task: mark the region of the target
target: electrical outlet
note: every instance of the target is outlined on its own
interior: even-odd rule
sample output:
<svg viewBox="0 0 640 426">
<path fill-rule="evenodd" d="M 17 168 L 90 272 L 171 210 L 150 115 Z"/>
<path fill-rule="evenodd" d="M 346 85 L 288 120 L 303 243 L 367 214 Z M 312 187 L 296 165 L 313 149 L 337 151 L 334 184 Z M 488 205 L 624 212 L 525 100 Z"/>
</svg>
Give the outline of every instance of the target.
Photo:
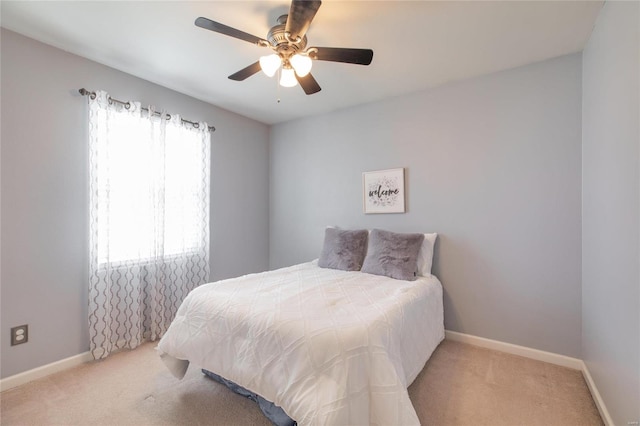
<svg viewBox="0 0 640 426">
<path fill-rule="evenodd" d="M 22 344 L 28 342 L 28 325 L 24 325 L 18 326 L 11 328 L 11 346 Z"/>
</svg>

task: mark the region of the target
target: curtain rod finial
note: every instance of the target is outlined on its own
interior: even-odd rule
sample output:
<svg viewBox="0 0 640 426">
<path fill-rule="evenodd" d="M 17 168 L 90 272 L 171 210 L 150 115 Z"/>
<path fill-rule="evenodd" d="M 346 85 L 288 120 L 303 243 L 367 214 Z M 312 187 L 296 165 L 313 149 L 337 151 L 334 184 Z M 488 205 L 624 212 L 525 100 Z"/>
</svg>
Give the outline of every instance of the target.
<svg viewBox="0 0 640 426">
<path fill-rule="evenodd" d="M 96 94 L 95 92 L 91 92 L 85 89 L 86 88 L 82 88 L 77 91 L 83 96 L 89 96 L 92 100 L 96 98 Z"/>
</svg>

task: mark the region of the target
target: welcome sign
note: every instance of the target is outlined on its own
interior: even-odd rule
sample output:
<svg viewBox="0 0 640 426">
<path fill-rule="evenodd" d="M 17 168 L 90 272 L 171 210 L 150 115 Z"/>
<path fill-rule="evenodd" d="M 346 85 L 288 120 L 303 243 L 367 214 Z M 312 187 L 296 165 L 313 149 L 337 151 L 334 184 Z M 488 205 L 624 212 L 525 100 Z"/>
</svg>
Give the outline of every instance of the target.
<svg viewBox="0 0 640 426">
<path fill-rule="evenodd" d="M 367 172 L 363 172 L 363 206 L 365 214 L 374 213 L 405 213 L 404 180 L 404 168 L 393 169 Z"/>
</svg>

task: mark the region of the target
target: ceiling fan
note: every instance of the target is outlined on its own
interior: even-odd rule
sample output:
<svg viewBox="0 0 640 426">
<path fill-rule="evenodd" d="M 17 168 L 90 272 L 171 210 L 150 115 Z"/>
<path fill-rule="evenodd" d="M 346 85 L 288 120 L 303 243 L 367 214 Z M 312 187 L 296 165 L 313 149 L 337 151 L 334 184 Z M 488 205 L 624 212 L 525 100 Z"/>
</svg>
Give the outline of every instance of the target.
<svg viewBox="0 0 640 426">
<path fill-rule="evenodd" d="M 292 0 L 288 15 L 283 15 L 278 18 L 278 23 L 269 30 L 266 40 L 203 17 L 197 18 L 195 22 L 196 26 L 255 44 L 262 47 L 268 47 L 276 53 L 261 57 L 260 60 L 229 76 L 231 80 L 242 81 L 262 70 L 267 76 L 272 77 L 281 68 L 280 85 L 286 87 L 294 87 L 298 82 L 306 94 L 310 95 L 319 92 L 321 88 L 310 72 L 312 65 L 312 60 L 338 62 L 363 65 L 369 65 L 373 57 L 373 51 L 369 49 L 322 47 L 307 47 L 307 40 L 306 33 L 313 19 L 321 4 L 321 0 Z"/>
</svg>

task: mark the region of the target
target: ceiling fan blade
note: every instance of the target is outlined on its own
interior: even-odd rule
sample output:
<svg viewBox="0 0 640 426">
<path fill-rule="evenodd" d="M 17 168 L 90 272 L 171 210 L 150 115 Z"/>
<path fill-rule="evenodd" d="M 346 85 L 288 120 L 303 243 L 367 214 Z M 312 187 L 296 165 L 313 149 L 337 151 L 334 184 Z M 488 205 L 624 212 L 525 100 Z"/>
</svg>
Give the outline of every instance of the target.
<svg viewBox="0 0 640 426">
<path fill-rule="evenodd" d="M 372 61 L 373 55 L 373 51 L 370 49 L 344 48 L 316 47 L 317 51 L 316 53 L 310 53 L 310 55 L 313 59 L 325 61 L 339 62 L 364 65 L 369 65 Z"/>
<path fill-rule="evenodd" d="M 301 40 L 306 33 L 313 19 L 321 4 L 321 0 L 292 0 L 289 13 L 286 22 L 285 31 L 289 33 L 290 40 L 295 40 L 299 37 Z"/>
<path fill-rule="evenodd" d="M 255 36 L 231 27 L 225 25 L 211 20 L 203 17 L 198 17 L 195 22 L 195 25 L 201 28 L 209 30 L 225 35 L 243 40 L 255 44 L 262 45 L 265 43 L 269 44 L 267 41 Z"/>
<path fill-rule="evenodd" d="M 228 78 L 235 81 L 242 81 L 255 74 L 261 71 L 260 62 L 256 62 L 229 76 Z"/>
<path fill-rule="evenodd" d="M 319 92 L 321 88 L 313 76 L 309 73 L 304 77 L 299 77 L 296 73 L 295 76 L 300 85 L 306 94 L 309 95 Z"/>
</svg>

